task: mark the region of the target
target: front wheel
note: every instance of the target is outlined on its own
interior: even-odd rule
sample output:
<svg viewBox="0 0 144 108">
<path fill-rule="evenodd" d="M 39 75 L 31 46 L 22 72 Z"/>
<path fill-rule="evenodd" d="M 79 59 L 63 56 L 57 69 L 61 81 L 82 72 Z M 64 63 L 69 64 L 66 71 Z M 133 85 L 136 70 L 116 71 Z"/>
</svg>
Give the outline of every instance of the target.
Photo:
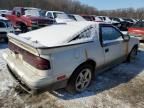
<svg viewBox="0 0 144 108">
<path fill-rule="evenodd" d="M 93 69 L 94 68 L 90 65 L 86 65 L 88 64 L 81 66 L 75 70 L 74 74 L 72 75 L 68 84 L 67 89 L 68 91 L 73 93 L 74 92 L 81 92 L 85 90 L 90 84 L 92 79 Z"/>
</svg>

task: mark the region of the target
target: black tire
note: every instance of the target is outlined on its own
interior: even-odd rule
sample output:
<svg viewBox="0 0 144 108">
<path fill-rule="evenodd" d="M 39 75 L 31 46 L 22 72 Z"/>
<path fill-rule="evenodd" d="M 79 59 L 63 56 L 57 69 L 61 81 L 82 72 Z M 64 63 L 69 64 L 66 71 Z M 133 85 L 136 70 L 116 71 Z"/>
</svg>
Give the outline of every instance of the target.
<svg viewBox="0 0 144 108">
<path fill-rule="evenodd" d="M 133 47 L 133 48 L 130 53 L 128 57 L 128 62 L 130 62 L 134 60 L 135 59 L 138 52 L 138 47 L 137 46 Z"/>
<path fill-rule="evenodd" d="M 20 29 L 22 33 L 24 33 L 28 32 L 28 29 L 26 25 L 24 24 L 20 24 Z"/>
<path fill-rule="evenodd" d="M 70 78 L 68 84 L 66 88 L 68 92 L 72 93 L 81 92 L 85 90 L 90 84 L 91 83 L 94 72 L 94 70 L 93 66 L 88 64 L 84 64 L 84 65 L 79 66 L 74 72 Z M 78 81 L 84 84 L 80 85 L 78 87 Z M 85 78 L 86 76 L 86 74 L 88 74 L 87 78 Z M 83 74 L 83 78 L 80 78 L 80 76 L 82 76 Z M 84 86 L 82 89 L 82 85 Z M 87 82 L 85 81 L 88 80 Z"/>
<path fill-rule="evenodd" d="M 8 38 L 7 36 L 4 40 L 7 44 L 8 42 Z"/>
</svg>

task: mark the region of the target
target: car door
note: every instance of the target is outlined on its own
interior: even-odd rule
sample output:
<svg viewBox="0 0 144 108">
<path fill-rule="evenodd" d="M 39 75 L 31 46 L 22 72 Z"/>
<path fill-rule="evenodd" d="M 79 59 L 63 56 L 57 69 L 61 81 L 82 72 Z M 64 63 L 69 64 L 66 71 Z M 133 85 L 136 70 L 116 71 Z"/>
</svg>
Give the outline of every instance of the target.
<svg viewBox="0 0 144 108">
<path fill-rule="evenodd" d="M 123 38 L 123 34 L 116 28 L 111 25 L 107 24 L 101 24 L 100 27 L 100 38 L 101 44 L 103 48 L 105 56 L 105 64 L 114 63 L 118 61 L 120 61 L 124 59 L 125 56 L 126 58 L 128 45 L 127 43 L 129 42 L 125 42 Z"/>
</svg>

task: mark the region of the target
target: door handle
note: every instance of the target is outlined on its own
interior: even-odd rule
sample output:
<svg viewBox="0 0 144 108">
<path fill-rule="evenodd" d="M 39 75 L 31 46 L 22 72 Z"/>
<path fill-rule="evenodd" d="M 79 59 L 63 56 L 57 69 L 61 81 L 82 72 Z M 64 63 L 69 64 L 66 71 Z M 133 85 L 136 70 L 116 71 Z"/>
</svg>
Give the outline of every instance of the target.
<svg viewBox="0 0 144 108">
<path fill-rule="evenodd" d="M 106 48 L 105 51 L 106 53 L 109 52 L 109 48 Z"/>
</svg>

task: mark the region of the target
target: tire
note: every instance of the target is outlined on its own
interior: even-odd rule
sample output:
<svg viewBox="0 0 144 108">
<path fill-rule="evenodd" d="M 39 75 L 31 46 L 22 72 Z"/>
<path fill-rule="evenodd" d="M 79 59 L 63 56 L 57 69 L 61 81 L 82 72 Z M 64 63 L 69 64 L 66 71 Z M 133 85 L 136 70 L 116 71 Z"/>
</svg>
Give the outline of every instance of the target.
<svg viewBox="0 0 144 108">
<path fill-rule="evenodd" d="M 133 47 L 133 48 L 130 53 L 128 57 L 128 62 L 130 62 L 136 59 L 136 56 L 138 51 L 138 47 L 137 46 Z"/>
<path fill-rule="evenodd" d="M 93 66 L 86 64 L 85 64 L 81 66 L 76 69 L 69 80 L 68 84 L 66 89 L 67 89 L 68 92 L 72 93 L 81 92 L 85 90 L 90 84 L 91 83 L 94 71 L 94 70 Z"/>
<path fill-rule="evenodd" d="M 8 38 L 7 36 L 4 40 L 7 44 L 8 42 Z"/>
<path fill-rule="evenodd" d="M 20 24 L 20 29 L 22 33 L 26 33 L 28 30 L 26 25 L 24 24 Z"/>
</svg>

